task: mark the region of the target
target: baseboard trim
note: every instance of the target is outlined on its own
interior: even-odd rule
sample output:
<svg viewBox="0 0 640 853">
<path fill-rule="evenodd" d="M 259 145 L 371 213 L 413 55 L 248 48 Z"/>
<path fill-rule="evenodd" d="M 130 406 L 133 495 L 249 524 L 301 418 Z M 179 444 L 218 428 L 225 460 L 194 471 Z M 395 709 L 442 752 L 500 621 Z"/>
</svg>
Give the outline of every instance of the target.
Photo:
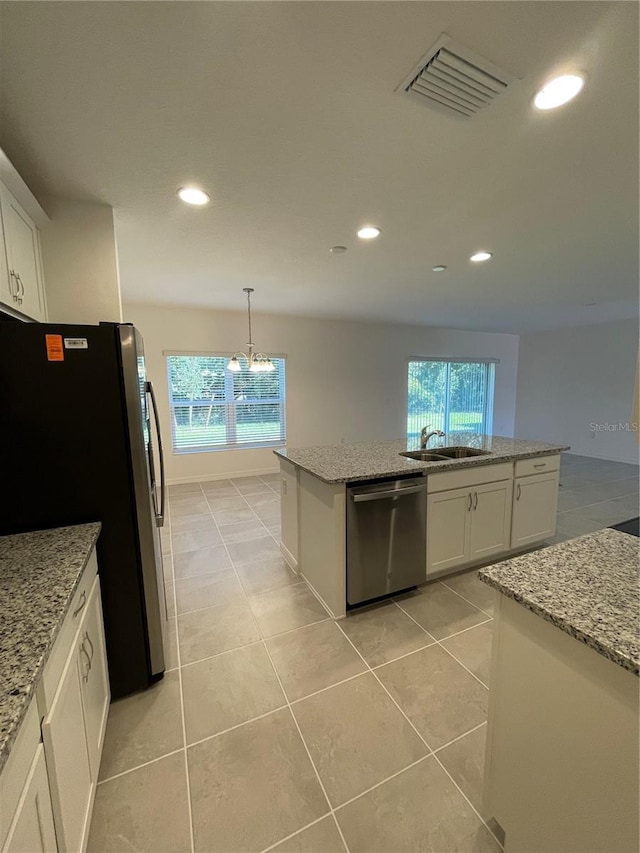
<svg viewBox="0 0 640 853">
<path fill-rule="evenodd" d="M 605 461 L 615 462 L 637 466 L 639 462 L 638 456 L 632 461 L 626 458 L 622 458 L 575 451 L 566 451 L 563 455 L 572 456 L 578 456 Z"/>
<path fill-rule="evenodd" d="M 287 564 L 296 574 L 300 574 L 299 570 L 299 566 L 298 562 L 281 540 L 280 545 L 280 549 L 281 553 Z"/>
<path fill-rule="evenodd" d="M 267 469 L 255 469 L 215 474 L 204 474 L 186 477 L 167 478 L 167 485 L 174 485 L 214 481 L 226 479 L 277 474 L 280 470 L 271 468 Z"/>
<path fill-rule="evenodd" d="M 313 594 L 322 605 L 330 618 L 336 620 L 344 617 L 341 616 L 336 616 L 331 610 L 322 597 L 317 591 L 313 585 L 304 574 L 301 570 L 297 573 L 305 582 Z"/>
</svg>

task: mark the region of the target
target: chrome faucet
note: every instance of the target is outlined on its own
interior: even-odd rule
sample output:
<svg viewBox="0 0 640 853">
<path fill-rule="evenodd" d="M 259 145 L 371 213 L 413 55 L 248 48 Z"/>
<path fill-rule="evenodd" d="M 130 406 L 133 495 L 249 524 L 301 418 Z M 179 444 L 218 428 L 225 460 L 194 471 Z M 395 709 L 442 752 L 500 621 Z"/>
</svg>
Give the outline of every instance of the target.
<svg viewBox="0 0 640 853">
<path fill-rule="evenodd" d="M 429 440 L 432 436 L 444 437 L 445 433 L 440 430 L 434 430 L 427 433 L 428 424 L 421 430 L 420 439 L 420 449 L 425 449 L 427 444 Z"/>
</svg>

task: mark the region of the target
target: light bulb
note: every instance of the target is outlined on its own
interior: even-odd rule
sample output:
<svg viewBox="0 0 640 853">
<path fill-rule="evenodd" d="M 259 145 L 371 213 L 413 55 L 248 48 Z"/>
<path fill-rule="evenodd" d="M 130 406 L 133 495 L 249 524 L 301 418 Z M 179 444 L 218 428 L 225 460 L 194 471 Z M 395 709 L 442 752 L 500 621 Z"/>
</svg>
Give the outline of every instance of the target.
<svg viewBox="0 0 640 853">
<path fill-rule="evenodd" d="M 227 366 L 230 371 L 235 372 L 239 372 L 241 369 L 240 361 L 234 356 L 229 362 Z"/>
<path fill-rule="evenodd" d="M 381 231 L 378 227 L 374 226 L 363 226 L 358 230 L 357 235 L 360 239 L 367 240 L 375 239 L 380 235 Z"/>
<path fill-rule="evenodd" d="M 488 260 L 492 257 L 492 253 L 485 251 L 479 251 L 470 257 L 471 262 L 482 262 Z"/>
<path fill-rule="evenodd" d="M 210 196 L 202 190 L 194 187 L 184 187 L 179 189 L 177 193 L 180 199 L 185 202 L 192 205 L 201 206 L 207 204 L 210 200 Z"/>
<path fill-rule="evenodd" d="M 546 110 L 553 109 L 566 103 L 574 98 L 580 92 L 584 85 L 584 79 L 582 76 L 570 74 L 571 75 L 563 75 L 551 80 L 542 87 L 534 97 L 534 106 L 540 110 Z"/>
</svg>

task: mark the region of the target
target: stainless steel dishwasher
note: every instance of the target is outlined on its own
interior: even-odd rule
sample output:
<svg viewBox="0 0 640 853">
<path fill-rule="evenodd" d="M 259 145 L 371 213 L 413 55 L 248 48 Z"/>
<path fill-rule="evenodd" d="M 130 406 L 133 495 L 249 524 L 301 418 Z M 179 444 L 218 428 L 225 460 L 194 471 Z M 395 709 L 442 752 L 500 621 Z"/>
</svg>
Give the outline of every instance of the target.
<svg viewBox="0 0 640 853">
<path fill-rule="evenodd" d="M 347 603 L 351 606 L 412 587 L 426 581 L 426 519 L 427 495 L 426 478 L 414 478 L 350 485 L 347 489 Z"/>
</svg>

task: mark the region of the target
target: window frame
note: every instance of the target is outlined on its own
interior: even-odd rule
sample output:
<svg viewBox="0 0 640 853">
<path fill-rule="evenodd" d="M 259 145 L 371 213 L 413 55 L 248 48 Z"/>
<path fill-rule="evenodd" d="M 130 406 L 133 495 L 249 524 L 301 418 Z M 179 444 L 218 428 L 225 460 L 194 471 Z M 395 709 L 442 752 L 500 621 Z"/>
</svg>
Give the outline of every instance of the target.
<svg viewBox="0 0 640 853">
<path fill-rule="evenodd" d="M 271 359 L 275 364 L 278 372 L 281 393 L 278 398 L 262 399 L 256 402 L 280 406 L 280 438 L 261 441 L 241 442 L 228 440 L 231 434 L 236 439 L 237 416 L 238 404 L 246 401 L 227 400 L 227 394 L 233 391 L 233 383 L 234 373 L 225 367 L 224 385 L 225 389 L 225 400 L 214 405 L 210 399 L 200 401 L 192 400 L 187 405 L 217 406 L 225 409 L 225 433 L 227 440 L 224 444 L 192 445 L 178 448 L 175 444 L 174 420 L 174 408 L 185 405 L 184 401 L 174 401 L 171 384 L 170 357 L 223 358 L 229 361 L 233 356 L 234 352 L 206 351 L 183 351 L 165 350 L 162 354 L 166 362 L 167 399 L 170 422 L 171 447 L 173 455 L 180 455 L 200 453 L 277 448 L 286 446 L 286 354 L 280 353 L 269 354 Z"/>
<path fill-rule="evenodd" d="M 485 402 L 482 415 L 483 419 L 483 430 L 481 434 L 492 434 L 494 414 L 495 382 L 495 366 L 500 363 L 500 359 L 484 357 L 412 356 L 407 356 L 405 365 L 404 388 L 405 392 L 404 407 L 404 418 L 405 424 L 404 431 L 405 437 L 409 440 L 407 425 L 409 414 L 408 410 L 409 398 L 409 365 L 413 362 L 423 362 L 479 364 L 487 365 L 491 368 L 487 370 L 484 398 Z M 447 406 L 445 410 L 444 423 L 446 427 L 449 415 L 449 403 L 447 394 Z M 463 430 L 456 430 L 452 432 L 466 432 Z"/>
</svg>

